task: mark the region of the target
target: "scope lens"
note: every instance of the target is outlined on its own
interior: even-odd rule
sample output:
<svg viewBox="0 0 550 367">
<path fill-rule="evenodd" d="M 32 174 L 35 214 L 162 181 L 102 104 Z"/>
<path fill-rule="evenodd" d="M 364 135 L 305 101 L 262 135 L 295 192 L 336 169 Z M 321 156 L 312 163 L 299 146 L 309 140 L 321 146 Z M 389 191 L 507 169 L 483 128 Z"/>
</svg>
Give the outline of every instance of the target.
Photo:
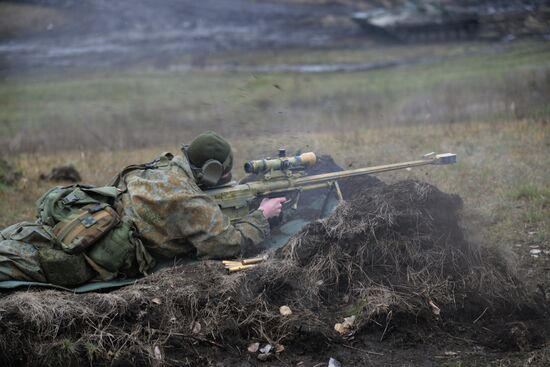
<svg viewBox="0 0 550 367">
<path fill-rule="evenodd" d="M 245 173 L 253 173 L 253 164 L 249 161 L 244 164 L 244 169 Z"/>
</svg>

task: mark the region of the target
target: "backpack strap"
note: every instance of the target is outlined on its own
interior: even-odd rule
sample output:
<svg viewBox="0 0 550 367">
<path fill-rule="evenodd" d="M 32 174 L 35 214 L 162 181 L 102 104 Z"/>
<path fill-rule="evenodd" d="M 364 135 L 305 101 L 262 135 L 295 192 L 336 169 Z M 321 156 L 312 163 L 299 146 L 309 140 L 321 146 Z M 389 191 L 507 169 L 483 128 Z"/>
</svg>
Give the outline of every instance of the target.
<svg viewBox="0 0 550 367">
<path fill-rule="evenodd" d="M 172 153 L 168 152 L 163 152 L 159 157 L 147 163 L 134 165 L 130 165 L 126 167 L 112 179 L 110 186 L 118 187 L 120 192 L 126 192 L 126 187 L 120 189 L 119 186 L 123 182 L 123 178 L 128 174 L 136 170 L 141 170 L 156 169 L 167 165 L 172 159 L 174 157 Z"/>
</svg>

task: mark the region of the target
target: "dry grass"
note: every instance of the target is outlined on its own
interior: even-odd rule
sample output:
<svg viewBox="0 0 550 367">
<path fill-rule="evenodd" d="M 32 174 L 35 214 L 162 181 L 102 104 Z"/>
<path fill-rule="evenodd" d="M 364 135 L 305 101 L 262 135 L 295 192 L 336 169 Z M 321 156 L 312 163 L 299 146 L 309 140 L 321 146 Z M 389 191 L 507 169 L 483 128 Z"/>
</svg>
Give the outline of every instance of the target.
<svg viewBox="0 0 550 367">
<path fill-rule="evenodd" d="M 336 218 L 306 228 L 313 236 L 300 235 L 291 244 L 292 252 L 250 272 L 226 277 L 218 264 L 208 263 L 160 272 L 132 286 L 111 293 L 76 296 L 52 291 L 18 292 L 2 297 L 0 350 L 27 351 L 27 363 L 68 364 L 121 360 L 136 364 L 157 364 L 154 350 L 158 346 L 166 363 L 178 364 L 190 357 L 191 363 L 208 365 L 199 355 L 215 345 L 243 344 L 250 339 L 276 343 L 292 339 L 296 330 L 313 337 L 335 336 L 332 327 L 337 316 L 359 315 L 364 324 L 380 322 L 383 330 L 396 314 L 434 317 L 425 300 L 432 299 L 446 312 L 459 309 L 456 296 L 473 292 L 484 306 L 496 310 L 505 296 L 514 304 L 523 290 L 512 287 L 517 281 L 501 253 L 512 250 L 528 258 L 531 245 L 549 250 L 549 137 L 547 45 L 523 45 L 499 59 L 487 55 L 461 59 L 447 63 L 371 73 L 312 76 L 277 74 L 248 76 L 219 73 L 168 74 L 133 71 L 115 75 L 76 75 L 73 79 L 28 76 L 4 81 L 0 91 L 2 98 L 2 152 L 24 175 L 17 185 L 0 190 L 0 226 L 34 217 L 34 201 L 53 184 L 37 179 L 55 166 L 73 164 L 87 183 L 104 184 L 126 164 L 149 161 L 164 150 L 178 151 L 180 143 L 188 141 L 200 130 L 211 127 L 229 136 L 234 146 L 237 168 L 246 160 L 272 155 L 279 146 L 331 154 L 346 169 L 413 159 L 430 151 L 458 153 L 459 163 L 455 166 L 421 168 L 379 176 L 389 183 L 416 178 L 463 197 L 467 224 L 466 239 L 452 230 L 454 241 L 444 242 L 437 226 L 448 213 L 419 209 L 417 204 L 432 193 L 424 184 L 417 190 L 400 190 L 407 195 L 397 202 L 379 192 L 364 191 L 362 198 L 377 193 L 372 201 L 358 199 L 340 208 Z M 299 265 L 295 250 L 308 241 L 324 251 L 303 267 Z M 403 219 L 419 218 L 429 231 L 397 235 Z M 351 301 L 337 313 L 328 312 L 331 293 L 350 296 Z M 282 301 L 301 311 L 288 319 L 281 319 L 277 307 Z M 194 322 L 201 322 L 201 332 L 192 333 Z M 530 267 L 531 263 L 522 260 L 521 266 Z M 472 308 L 479 315 L 484 309 Z"/>
<path fill-rule="evenodd" d="M 465 121 L 507 121 L 521 119 L 541 120 L 548 117 L 549 73 L 547 62 L 550 52 L 546 44 L 526 42 L 505 46 L 500 51 L 473 55 L 463 54 L 444 61 L 369 72 L 316 74 L 270 73 L 241 73 L 198 71 L 188 72 L 155 71 L 136 69 L 117 72 L 77 73 L 73 75 L 29 75 L 6 78 L 0 85 L 0 151 L 5 154 L 75 150 L 124 150 L 162 145 L 174 145 L 205 129 L 214 129 L 231 138 L 246 137 L 253 140 L 266 135 L 303 134 L 341 130 L 351 132 L 367 128 L 418 124 L 461 123 Z M 372 50 L 358 50 L 356 57 L 376 57 L 407 58 L 408 49 L 380 48 Z M 338 59 L 338 52 L 332 51 L 325 56 L 327 63 Z M 421 54 L 422 48 L 414 51 Z"/>
<path fill-rule="evenodd" d="M 464 240 L 458 221 L 461 202 L 458 197 L 445 194 L 425 183 L 407 181 L 369 189 L 361 186 L 346 194 L 350 201 L 341 205 L 330 218 L 310 224 L 267 262 L 249 271 L 227 276 L 220 262 L 197 263 L 160 271 L 131 286 L 106 294 L 75 295 L 57 291 L 17 292 L 0 298 L 0 358 L 6 363 L 23 362 L 29 365 L 40 365 L 45 359 L 48 365 L 78 365 L 84 363 L 130 363 L 149 366 L 161 361 L 167 365 L 181 365 L 184 354 L 190 366 L 209 361 L 209 352 L 203 347 L 242 348 L 252 341 L 286 345 L 302 340 L 342 340 L 332 327 L 344 316 L 357 316 L 357 322 L 349 332 L 356 333 L 365 328 L 378 333 L 384 338 L 395 317 L 399 319 L 399 328 L 420 323 L 436 326 L 441 317 L 448 321 L 478 315 L 485 309 L 488 320 L 499 316 L 499 312 L 511 312 L 531 302 L 499 254 Z M 278 310 L 284 304 L 294 310 L 291 316 L 282 316 Z M 430 301 L 440 307 L 442 315 L 434 313 Z"/>
<path fill-rule="evenodd" d="M 547 240 L 550 232 L 547 221 L 543 220 L 549 210 L 544 201 L 528 199 L 514 194 L 527 184 L 546 195 L 550 178 L 547 170 L 549 147 L 548 142 L 549 126 L 543 122 L 521 121 L 502 123 L 469 123 L 449 125 L 413 126 L 361 129 L 351 132 L 342 131 L 329 133 L 285 134 L 254 139 L 231 139 L 235 148 L 237 176 L 242 173 L 239 168 L 245 160 L 274 154 L 277 147 L 286 146 L 289 151 L 300 149 L 332 154 L 343 167 L 355 168 L 412 159 L 431 151 L 451 151 L 458 154 L 460 164 L 450 167 L 431 167 L 380 175 L 382 179 L 389 181 L 408 178 L 418 178 L 435 184 L 443 190 L 460 194 L 464 199 L 467 210 L 479 213 L 486 219 L 491 241 L 510 247 L 530 232 L 538 231 L 541 243 Z M 130 150 L 126 151 L 70 152 L 46 155 L 38 154 L 22 154 L 13 160 L 25 178 L 16 187 L 0 192 L 0 224 L 4 225 L 34 217 L 34 201 L 53 184 L 38 179 L 40 173 L 48 172 L 54 166 L 72 164 L 82 173 L 84 183 L 105 184 L 124 166 L 131 163 L 149 161 L 162 151 L 169 150 L 177 152 L 179 148 L 176 144 L 151 149 Z M 181 141 L 189 141 L 189 135 Z"/>
<path fill-rule="evenodd" d="M 498 306 L 489 300 L 498 300 L 499 306 L 507 299 L 514 302 L 520 298 L 516 293 L 513 273 L 502 256 L 479 244 L 466 240 L 461 229 L 459 215 L 462 204 L 460 197 L 442 193 L 431 185 L 415 181 L 401 181 L 388 186 L 368 187 L 357 182 L 353 193 L 347 197 L 348 203 L 339 207 L 331 218 L 326 221 L 312 225 L 290 241 L 286 250 L 289 256 L 301 266 L 306 266 L 315 281 L 322 279 L 332 292 L 336 289 L 357 292 L 359 300 L 368 311 L 365 316 L 372 317 L 380 313 L 385 314 L 394 306 L 409 314 L 419 314 L 422 310 L 422 304 L 432 299 L 448 307 L 464 307 L 459 296 L 461 286 L 472 287 L 480 299 L 465 300 L 479 303 L 484 297 L 491 307 Z M 485 284 L 481 287 L 481 278 Z"/>
</svg>

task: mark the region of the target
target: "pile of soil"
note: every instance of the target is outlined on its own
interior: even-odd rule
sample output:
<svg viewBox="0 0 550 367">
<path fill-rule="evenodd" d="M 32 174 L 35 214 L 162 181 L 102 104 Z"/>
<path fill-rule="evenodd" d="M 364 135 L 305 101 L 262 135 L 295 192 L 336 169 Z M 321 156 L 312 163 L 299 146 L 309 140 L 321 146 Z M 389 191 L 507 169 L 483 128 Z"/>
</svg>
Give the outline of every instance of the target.
<svg viewBox="0 0 550 367">
<path fill-rule="evenodd" d="M 3 186 L 13 185 L 16 182 L 21 178 L 21 173 L 16 170 L 9 162 L 3 159 L 0 159 L 0 188 Z"/>
<path fill-rule="evenodd" d="M 348 199 L 328 218 L 309 224 L 284 247 L 271 253 L 268 261 L 244 272 L 227 275 L 221 262 L 206 261 L 165 269 L 117 291 L 79 295 L 51 290 L 20 291 L 2 295 L 0 299 L 0 362 L 4 365 L 83 365 L 93 363 L 103 364 L 217 366 L 249 365 L 259 363 L 266 365 L 290 365 L 315 355 L 327 362 L 326 351 L 340 346 L 358 349 L 349 345 L 352 341 L 372 337 L 382 343 L 399 333 L 420 336 L 425 329 L 431 334 L 465 320 L 480 322 L 530 314 L 532 319 L 543 316 L 535 301 L 526 294 L 502 255 L 490 248 L 467 241 L 460 225 L 461 200 L 458 196 L 446 194 L 429 184 L 415 181 L 404 181 L 389 185 L 353 185 L 344 193 Z M 527 350 L 543 345 L 548 335 L 534 333 L 527 324 L 518 324 L 493 337 L 504 348 Z M 250 352 L 246 349 L 255 342 L 274 347 L 269 353 Z M 350 355 L 347 365 L 357 364 Z"/>
<path fill-rule="evenodd" d="M 80 174 L 76 168 L 72 165 L 65 166 L 60 166 L 52 168 L 51 172 L 47 174 L 42 173 L 39 177 L 41 180 L 54 181 L 80 182 L 82 180 Z"/>
</svg>

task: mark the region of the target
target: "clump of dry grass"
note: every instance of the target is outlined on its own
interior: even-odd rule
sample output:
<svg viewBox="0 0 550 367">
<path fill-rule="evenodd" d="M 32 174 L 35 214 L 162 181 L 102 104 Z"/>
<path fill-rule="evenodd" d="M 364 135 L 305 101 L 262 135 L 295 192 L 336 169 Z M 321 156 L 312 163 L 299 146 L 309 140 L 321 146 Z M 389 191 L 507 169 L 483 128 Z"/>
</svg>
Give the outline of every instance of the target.
<svg viewBox="0 0 550 367">
<path fill-rule="evenodd" d="M 369 192 L 361 191 L 351 196 L 351 200 L 338 208 L 328 220 L 314 223 L 305 228 L 301 235 L 294 237 L 282 252 L 284 256 L 290 258 L 302 267 L 307 268 L 307 276 L 315 281 L 324 283 L 326 296 L 339 297 L 345 295 L 363 309 L 361 316 L 367 320 L 391 310 L 415 315 L 431 313 L 430 302 L 436 304 L 447 316 L 475 304 L 475 308 L 483 306 L 491 309 L 516 307 L 523 296 L 517 286 L 517 281 L 508 267 L 505 258 L 493 248 L 484 247 L 466 240 L 459 224 L 462 201 L 458 196 L 445 194 L 430 184 L 413 181 L 404 181 L 392 185 L 369 188 Z"/>
<path fill-rule="evenodd" d="M 389 185 L 378 185 L 366 191 L 347 192 L 349 201 L 340 205 L 330 218 L 309 224 L 283 248 L 272 254 L 271 260 L 245 272 L 227 275 L 220 263 L 211 261 L 170 268 L 143 279 L 132 285 L 110 293 L 76 295 L 48 290 L 10 293 L 0 298 L 0 354 L 4 363 L 41 364 L 46 358 L 49 365 L 124 362 L 149 366 L 156 363 L 177 364 L 186 359 L 191 364 L 203 363 L 212 347 L 228 350 L 255 341 L 282 344 L 305 339 L 337 340 L 341 337 L 332 329 L 342 316 L 356 315 L 358 321 L 351 332 L 359 332 L 367 324 L 384 337 L 395 316 L 399 315 L 399 327 L 406 328 L 419 321 L 435 327 L 440 318 L 453 319 L 465 312 L 478 314 L 486 308 L 488 318 L 498 310 L 511 310 L 529 298 L 522 298 L 514 278 L 499 255 L 466 241 L 459 226 L 461 199 L 455 196 L 445 194 L 429 184 L 413 181 L 407 181 Z M 294 313 L 284 317 L 278 312 L 281 305 L 288 305 Z M 435 308 L 441 308 L 441 314 L 436 315 Z"/>
<path fill-rule="evenodd" d="M 13 166 L 9 162 L 4 159 L 0 159 L 0 191 L 4 185 L 12 185 L 18 181 L 21 177 L 21 172 L 15 170 Z"/>
</svg>

